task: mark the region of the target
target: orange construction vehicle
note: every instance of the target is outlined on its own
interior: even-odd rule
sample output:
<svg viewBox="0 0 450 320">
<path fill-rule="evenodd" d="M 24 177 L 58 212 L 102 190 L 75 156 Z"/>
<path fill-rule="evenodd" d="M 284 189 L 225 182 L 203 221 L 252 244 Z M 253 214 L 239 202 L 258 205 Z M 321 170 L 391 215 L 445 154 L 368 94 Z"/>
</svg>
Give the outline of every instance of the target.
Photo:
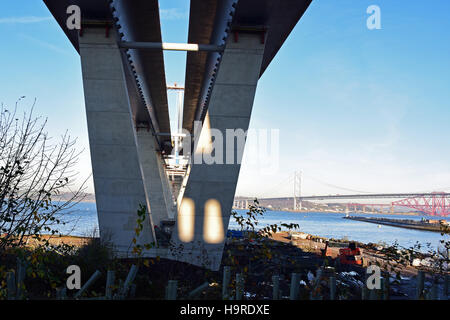
<svg viewBox="0 0 450 320">
<path fill-rule="evenodd" d="M 363 264 L 362 253 L 360 248 L 356 247 L 356 244 L 353 242 L 351 242 L 348 248 L 343 248 L 339 249 L 339 259 L 341 264 L 354 265 L 361 265 Z"/>
</svg>

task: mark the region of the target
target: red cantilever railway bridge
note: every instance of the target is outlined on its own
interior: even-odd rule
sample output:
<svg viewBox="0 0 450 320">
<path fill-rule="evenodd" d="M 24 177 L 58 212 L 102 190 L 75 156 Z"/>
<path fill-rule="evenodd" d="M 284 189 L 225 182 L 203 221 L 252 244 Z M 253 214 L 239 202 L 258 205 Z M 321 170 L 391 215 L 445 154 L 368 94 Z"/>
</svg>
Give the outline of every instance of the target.
<svg viewBox="0 0 450 320">
<path fill-rule="evenodd" d="M 386 199 L 397 198 L 403 198 L 403 199 L 391 202 L 390 206 L 401 206 L 411 208 L 432 216 L 448 216 L 450 213 L 450 193 L 440 192 L 433 192 L 431 193 L 399 193 L 369 194 L 336 195 L 316 196 L 305 196 L 297 198 L 301 201 L 308 200 L 348 199 L 375 199 L 382 198 Z M 377 204 L 377 206 L 383 206 L 383 204 Z M 375 204 L 371 205 L 375 207 Z"/>
</svg>

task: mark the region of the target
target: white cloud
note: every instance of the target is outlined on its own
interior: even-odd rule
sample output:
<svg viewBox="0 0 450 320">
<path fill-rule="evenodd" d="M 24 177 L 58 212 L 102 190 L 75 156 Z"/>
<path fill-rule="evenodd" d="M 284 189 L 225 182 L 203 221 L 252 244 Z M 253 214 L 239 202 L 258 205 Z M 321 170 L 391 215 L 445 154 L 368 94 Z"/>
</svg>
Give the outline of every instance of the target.
<svg viewBox="0 0 450 320">
<path fill-rule="evenodd" d="M 0 24 L 24 24 L 37 23 L 51 20 L 53 18 L 49 16 L 47 17 L 25 16 L 24 16 L 22 17 L 10 17 L 0 18 Z"/>
<path fill-rule="evenodd" d="M 184 19 L 188 17 L 188 15 L 186 12 L 182 12 L 177 8 L 171 8 L 169 9 L 160 9 L 160 15 L 162 20 L 175 20 Z"/>
</svg>

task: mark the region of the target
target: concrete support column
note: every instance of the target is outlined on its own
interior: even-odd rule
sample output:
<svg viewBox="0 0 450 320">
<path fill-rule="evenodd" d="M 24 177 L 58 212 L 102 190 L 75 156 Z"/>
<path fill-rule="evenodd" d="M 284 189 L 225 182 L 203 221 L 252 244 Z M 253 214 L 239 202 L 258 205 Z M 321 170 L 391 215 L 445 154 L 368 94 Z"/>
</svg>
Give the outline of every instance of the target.
<svg viewBox="0 0 450 320">
<path fill-rule="evenodd" d="M 160 175 L 162 183 L 162 187 L 164 192 L 164 197 L 166 202 L 166 206 L 168 211 L 168 218 L 171 219 L 175 219 L 177 209 L 176 204 L 176 196 L 174 193 L 174 191 L 170 185 L 168 176 L 165 170 L 165 166 L 163 158 L 161 156 L 157 156 L 158 166 L 160 170 Z"/>
<path fill-rule="evenodd" d="M 159 226 L 161 221 L 169 218 L 169 210 L 172 210 L 173 205 L 169 207 L 171 199 L 165 199 L 171 197 L 170 190 L 165 190 L 168 186 L 168 182 L 164 183 L 167 178 L 162 167 L 163 163 L 157 147 L 157 144 L 153 135 L 152 132 L 140 128 L 136 133 L 139 156 L 144 184 L 149 203 L 152 220 L 155 226 Z M 170 214 L 172 218 L 174 214 Z"/>
<path fill-rule="evenodd" d="M 223 157 L 213 164 L 209 164 L 204 161 L 192 164 L 183 199 L 179 205 L 177 221 L 172 238 L 174 242 L 181 242 L 187 250 L 191 249 L 194 253 L 177 259 L 188 261 L 193 264 L 202 265 L 215 270 L 219 268 L 239 173 L 242 156 L 238 151 L 236 139 L 232 139 L 232 146 L 226 138 L 227 129 L 248 131 L 249 123 L 264 51 L 264 46 L 261 42 L 261 34 L 252 34 L 240 33 L 236 43 L 232 36 L 228 39 L 215 84 L 212 91 L 208 111 L 203 126 L 201 137 L 210 135 L 211 129 L 215 129 L 222 134 L 223 142 L 223 148 L 215 151 L 216 143 L 213 149 L 200 145 L 194 150 L 194 159 L 201 153 L 208 156 L 217 155 L 219 150 L 223 152 Z M 234 155 L 234 160 L 231 164 L 226 161 L 227 157 L 232 151 Z"/>
<path fill-rule="evenodd" d="M 137 212 L 140 204 L 146 205 L 146 197 L 139 163 L 134 126 L 131 114 L 128 94 L 125 80 L 121 54 L 113 35 L 106 37 L 104 28 L 83 28 L 83 35 L 79 37 L 81 62 L 91 157 L 100 234 L 103 239 L 111 241 L 121 255 L 131 252 L 132 240 L 135 235 Z M 150 219 L 147 219 L 138 241 L 142 244 L 154 242 L 154 231 Z"/>
</svg>

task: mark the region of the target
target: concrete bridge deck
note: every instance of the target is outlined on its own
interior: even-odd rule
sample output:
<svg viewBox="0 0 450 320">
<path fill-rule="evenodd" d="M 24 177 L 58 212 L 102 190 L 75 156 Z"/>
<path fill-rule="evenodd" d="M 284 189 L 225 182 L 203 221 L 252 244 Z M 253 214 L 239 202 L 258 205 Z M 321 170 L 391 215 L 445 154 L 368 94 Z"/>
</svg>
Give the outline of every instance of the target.
<svg viewBox="0 0 450 320">
<path fill-rule="evenodd" d="M 175 225 L 170 235 L 171 243 L 185 247 L 181 255 L 168 252 L 167 257 L 215 269 L 219 267 L 241 163 L 235 147 L 222 149 L 224 157 L 231 151 L 237 160 L 232 164 L 208 163 L 202 158 L 201 163 L 190 163 L 179 194 L 175 194 L 169 183 L 164 156 L 171 152 L 172 144 L 168 108 L 158 0 L 43 0 L 79 54 L 81 59 L 93 173 L 101 237 L 111 235 L 114 244 L 122 255 L 128 255 L 134 233 L 139 205 L 144 205 L 149 214 L 138 240 L 138 244 L 159 243 L 157 228 L 166 220 L 175 219 Z M 191 0 L 188 42 L 213 48 L 220 46 L 220 50 L 189 52 L 187 57 L 183 119 L 183 127 L 192 132 L 194 121 L 200 120 L 202 124 L 201 132 L 208 135 L 211 127 L 224 133 L 229 129 L 247 131 L 249 124 L 258 81 L 312 1 L 310 0 Z M 69 30 L 66 23 L 69 16 L 66 9 L 71 5 L 78 5 L 81 11 L 81 30 Z M 186 151 L 212 157 L 215 149 L 202 147 Z M 144 256 L 155 256 L 156 250 L 144 250 Z M 174 209 L 173 198 L 179 198 Z M 212 139 L 207 139 L 206 144 L 212 145 Z M 208 258 L 199 257 L 206 252 Z M 141 43 L 133 48 L 131 43 Z"/>
</svg>

